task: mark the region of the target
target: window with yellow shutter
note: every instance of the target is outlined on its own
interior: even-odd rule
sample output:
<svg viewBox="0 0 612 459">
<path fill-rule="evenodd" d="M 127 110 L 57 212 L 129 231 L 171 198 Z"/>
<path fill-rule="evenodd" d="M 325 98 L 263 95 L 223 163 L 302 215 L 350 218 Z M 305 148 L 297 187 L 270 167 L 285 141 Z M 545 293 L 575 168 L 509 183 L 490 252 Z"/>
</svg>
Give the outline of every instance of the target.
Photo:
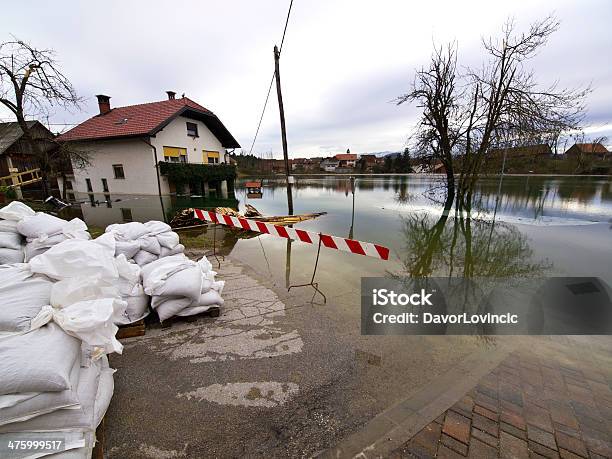
<svg viewBox="0 0 612 459">
<path fill-rule="evenodd" d="M 187 152 L 186 148 L 176 147 L 172 147 L 164 146 L 163 149 L 164 161 L 171 162 L 187 162 Z"/>
<path fill-rule="evenodd" d="M 220 155 L 219 151 L 215 151 L 203 150 L 203 163 L 210 164 L 218 164 L 220 161 Z"/>
</svg>

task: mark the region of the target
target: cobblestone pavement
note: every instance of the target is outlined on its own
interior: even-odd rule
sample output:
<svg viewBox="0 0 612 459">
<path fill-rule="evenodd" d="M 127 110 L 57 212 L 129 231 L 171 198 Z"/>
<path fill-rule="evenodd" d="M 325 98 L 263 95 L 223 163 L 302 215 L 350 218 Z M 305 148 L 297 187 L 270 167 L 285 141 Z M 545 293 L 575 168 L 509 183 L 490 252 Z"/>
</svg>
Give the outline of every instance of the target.
<svg viewBox="0 0 612 459">
<path fill-rule="evenodd" d="M 593 360 L 594 354 L 567 343 L 534 341 L 534 346 L 517 350 L 505 358 L 500 365 L 479 381 L 477 385 L 450 408 L 427 425 L 406 443 L 388 456 L 394 459 L 411 457 L 424 458 L 434 457 L 445 458 L 471 457 L 478 458 L 500 457 L 509 458 L 558 458 L 612 458 L 612 398 L 610 366 L 610 347 L 599 348 L 604 361 Z M 603 341 L 609 347 L 610 341 Z"/>
</svg>

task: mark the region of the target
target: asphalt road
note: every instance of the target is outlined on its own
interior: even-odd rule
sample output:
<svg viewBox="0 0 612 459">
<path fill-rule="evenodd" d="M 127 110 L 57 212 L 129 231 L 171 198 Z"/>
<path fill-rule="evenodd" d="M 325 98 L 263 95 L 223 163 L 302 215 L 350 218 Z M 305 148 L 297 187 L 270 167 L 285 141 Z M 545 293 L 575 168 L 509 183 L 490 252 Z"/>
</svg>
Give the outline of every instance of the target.
<svg viewBox="0 0 612 459">
<path fill-rule="evenodd" d="M 109 458 L 303 457 L 309 457 L 334 446 L 352 433 L 357 432 L 379 413 L 430 383 L 468 356 L 494 344 L 475 337 L 390 337 L 360 336 L 359 305 L 332 296 L 326 305 L 309 304 L 311 293 L 306 289 L 292 290 L 290 295 L 260 273 L 227 258 L 219 270 L 218 278 L 226 281 L 222 317 L 175 324 L 170 329 L 150 328 L 144 336 L 126 340 L 123 355 L 111 355 L 111 364 L 115 369 L 115 392 L 106 417 L 106 451 Z"/>
</svg>

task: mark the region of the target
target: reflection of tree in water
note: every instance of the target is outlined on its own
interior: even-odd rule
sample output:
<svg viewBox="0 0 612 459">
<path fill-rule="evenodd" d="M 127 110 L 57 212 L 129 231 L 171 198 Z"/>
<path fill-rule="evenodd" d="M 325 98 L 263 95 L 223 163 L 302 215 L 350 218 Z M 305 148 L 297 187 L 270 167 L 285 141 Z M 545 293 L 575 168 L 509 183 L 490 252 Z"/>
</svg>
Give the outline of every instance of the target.
<svg viewBox="0 0 612 459">
<path fill-rule="evenodd" d="M 408 192 L 408 183 L 402 180 L 395 188 L 395 196 L 394 198 L 397 203 L 402 204 L 406 204 L 414 200 L 414 196 Z"/>
<path fill-rule="evenodd" d="M 580 202 L 585 203 L 592 201 L 601 185 L 594 181 L 582 178 L 568 177 L 559 180 L 558 187 L 558 193 L 561 198 L 568 199 L 574 199 Z"/>
<path fill-rule="evenodd" d="M 531 263 L 533 252 L 526 237 L 513 225 L 470 218 L 458 215 L 451 217 L 446 212 L 436 221 L 426 214 L 416 214 L 405 218 L 403 231 L 406 243 L 407 257 L 404 261 L 405 270 L 412 277 L 446 276 L 475 277 L 498 277 L 529 276 L 538 274 L 551 267 L 545 262 Z"/>
</svg>

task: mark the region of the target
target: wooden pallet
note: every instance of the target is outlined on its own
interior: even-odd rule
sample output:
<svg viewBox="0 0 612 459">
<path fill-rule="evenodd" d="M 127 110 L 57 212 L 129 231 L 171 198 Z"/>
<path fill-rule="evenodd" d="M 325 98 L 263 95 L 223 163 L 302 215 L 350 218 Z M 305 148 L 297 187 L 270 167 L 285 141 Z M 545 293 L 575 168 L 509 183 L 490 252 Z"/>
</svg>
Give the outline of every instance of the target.
<svg viewBox="0 0 612 459">
<path fill-rule="evenodd" d="M 122 339 L 134 337 L 141 336 L 145 335 L 145 325 L 144 318 L 140 320 L 131 324 L 120 326 L 116 336 L 117 339 Z"/>
<path fill-rule="evenodd" d="M 220 307 L 211 307 L 210 309 L 202 313 L 190 316 L 175 316 L 162 322 L 161 323 L 162 328 L 167 328 L 171 327 L 175 323 L 188 322 L 192 322 L 196 321 L 200 318 L 204 317 L 209 318 L 215 318 L 220 316 Z"/>
<path fill-rule="evenodd" d="M 100 424 L 96 430 L 96 442 L 92 454 L 91 459 L 104 459 L 104 454 L 105 432 L 105 419 L 103 418 Z"/>
</svg>

